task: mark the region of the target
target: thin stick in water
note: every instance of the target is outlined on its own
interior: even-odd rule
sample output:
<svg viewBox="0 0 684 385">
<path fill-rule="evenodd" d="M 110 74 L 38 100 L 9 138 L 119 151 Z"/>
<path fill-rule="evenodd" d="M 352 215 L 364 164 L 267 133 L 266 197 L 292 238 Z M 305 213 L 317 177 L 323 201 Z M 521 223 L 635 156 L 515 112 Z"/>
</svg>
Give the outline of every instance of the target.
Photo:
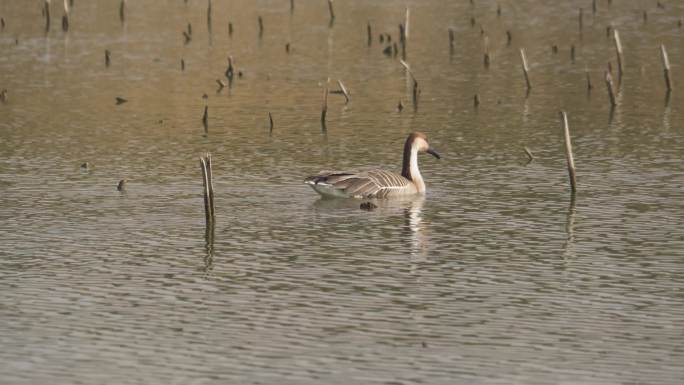
<svg viewBox="0 0 684 385">
<path fill-rule="evenodd" d="M 121 0 L 120 4 L 119 13 L 121 23 L 123 24 L 125 20 L 125 10 L 126 0 Z"/>
<path fill-rule="evenodd" d="M 405 39 L 408 40 L 409 34 L 409 27 L 410 11 L 408 5 L 406 8 L 405 17 L 405 21 L 404 25 L 405 31 Z"/>
<path fill-rule="evenodd" d="M 525 53 L 524 48 L 520 48 L 520 54 L 522 62 L 522 67 L 524 74 L 525 79 L 527 88 L 529 91 L 531 88 L 531 84 L 529 78 L 529 73 L 528 75 L 529 70 L 527 62 Z"/>
<path fill-rule="evenodd" d="M 576 191 L 576 173 L 569 130 L 568 124 L 567 115 L 564 111 L 561 111 L 561 121 L 564 132 L 566 154 L 569 177 L 572 192 L 575 193 Z"/>
<path fill-rule="evenodd" d="M 672 91 L 673 90 L 673 86 L 670 73 L 670 65 L 668 55 L 665 47 L 662 43 L 660 47 L 661 49 L 661 56 L 664 70 L 665 84 L 666 82 L 667 91 L 668 93 Z"/>
<path fill-rule="evenodd" d="M 45 30 L 47 33 L 50 29 L 50 0 L 45 0 L 44 5 L 43 13 L 44 13 L 46 19 Z"/>
<path fill-rule="evenodd" d="M 350 95 L 348 91 L 344 85 L 341 81 L 342 80 L 338 80 L 338 84 L 345 98 L 345 104 L 347 104 L 350 100 Z"/>
<path fill-rule="evenodd" d="M 579 8 L 579 18 L 578 16 L 579 28 L 580 32 L 582 32 L 583 28 L 583 8 Z"/>
<path fill-rule="evenodd" d="M 268 112 L 269 122 L 269 134 L 272 134 L 274 127 L 274 123 L 271 112 Z"/>
<path fill-rule="evenodd" d="M 213 176 L 211 154 L 207 152 L 205 159 L 206 159 L 207 171 L 208 186 L 209 192 L 209 199 L 211 211 L 212 219 L 212 224 L 215 219 L 215 208 L 214 199 Z"/>
<path fill-rule="evenodd" d="M 618 68 L 618 74 L 621 79 L 622 76 L 624 67 L 623 66 L 623 51 L 621 42 L 618 30 L 614 28 L 613 32 L 614 42 L 617 56 Z"/>
<path fill-rule="evenodd" d="M 367 26 L 367 45 L 370 46 L 371 46 L 372 40 L 372 33 L 370 21 L 368 21 Z"/>
<path fill-rule="evenodd" d="M 610 71 L 607 70 L 605 73 L 605 81 L 607 88 L 608 93 L 611 106 L 613 109 L 616 105 L 616 100 L 614 92 L 614 88 L 612 78 Z"/>
<path fill-rule="evenodd" d="M 69 6 L 67 2 L 67 0 L 64 0 L 64 5 L 63 3 L 64 9 L 64 13 L 62 19 L 62 28 L 64 32 L 67 32 L 69 28 Z"/>
<path fill-rule="evenodd" d="M 205 219 L 207 227 L 212 226 L 214 216 L 212 211 L 210 199 L 211 199 L 209 178 L 208 174 L 209 174 L 207 163 L 207 159 L 204 157 L 200 157 L 200 164 L 202 173 L 203 181 L 203 193 L 205 213 Z"/>
<path fill-rule="evenodd" d="M 202 122 L 205 129 L 205 132 L 208 128 L 208 106 L 205 105 L 204 111 L 202 119 Z"/>
<path fill-rule="evenodd" d="M 525 152 L 529 159 L 529 161 L 531 161 L 535 159 L 534 155 L 532 153 L 529 149 L 529 148 L 525 146 L 524 149 Z"/>
<path fill-rule="evenodd" d="M 260 39 L 263 35 L 263 28 L 264 30 L 263 24 L 263 20 L 261 16 L 258 16 L 258 23 L 259 31 L 258 35 Z"/>
<path fill-rule="evenodd" d="M 330 19 L 330 21 L 331 25 L 333 21 L 334 21 L 335 17 L 333 6 L 333 0 L 328 0 L 328 4 Z"/>
<path fill-rule="evenodd" d="M 587 90 L 589 93 L 592 89 L 593 88 L 590 76 L 588 69 L 585 69 L 585 74 L 587 85 Z"/>
<path fill-rule="evenodd" d="M 327 104 L 328 98 L 328 89 L 327 84 L 326 86 L 323 93 L 323 99 L 321 115 L 321 123 L 322 131 L 326 131 L 327 130 L 326 123 L 326 118 L 328 103 Z"/>
</svg>

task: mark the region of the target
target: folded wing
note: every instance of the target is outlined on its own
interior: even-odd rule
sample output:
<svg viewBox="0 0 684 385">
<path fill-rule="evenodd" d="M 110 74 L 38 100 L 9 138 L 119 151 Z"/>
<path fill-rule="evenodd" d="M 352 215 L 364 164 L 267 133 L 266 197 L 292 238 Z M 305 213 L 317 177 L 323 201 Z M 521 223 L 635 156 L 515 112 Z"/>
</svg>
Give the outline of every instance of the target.
<svg viewBox="0 0 684 385">
<path fill-rule="evenodd" d="M 305 183 L 310 184 L 316 191 L 325 196 L 342 196 L 360 198 L 383 198 L 394 194 L 399 195 L 412 192 L 411 190 L 415 188 L 409 180 L 398 174 L 392 172 L 381 170 L 371 170 L 359 173 L 339 172 L 322 172 L 317 175 L 306 178 Z"/>
</svg>

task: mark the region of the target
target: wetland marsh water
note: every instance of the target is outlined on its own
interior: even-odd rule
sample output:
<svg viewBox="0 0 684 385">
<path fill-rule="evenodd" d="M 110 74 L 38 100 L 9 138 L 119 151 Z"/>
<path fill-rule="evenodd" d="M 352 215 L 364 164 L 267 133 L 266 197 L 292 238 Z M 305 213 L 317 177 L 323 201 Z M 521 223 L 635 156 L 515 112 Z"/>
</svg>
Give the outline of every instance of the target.
<svg viewBox="0 0 684 385">
<path fill-rule="evenodd" d="M 661 42 L 668 47 L 675 86 L 684 85 L 684 31 L 676 25 L 684 15 L 684 3 L 627 1 L 600 2 L 595 16 L 589 2 L 500 1 L 502 14 L 497 18 L 495 1 L 408 1 L 411 13 L 407 59 L 421 87 L 418 110 L 412 108 L 410 83 L 398 59 L 384 56 L 377 35 L 389 31 L 395 40 L 407 1 L 336 1 L 336 22 L 329 28 L 326 1 L 297 1 L 291 14 L 288 1 L 213 1 L 211 34 L 207 32 L 206 1 L 128 1 L 126 24 L 119 23 L 118 2 L 75 1 L 68 34 L 59 31 L 60 1 L 52 5 L 52 29 L 46 36 L 39 2 L 0 2 L 0 14 L 7 23 L 0 35 L 0 87 L 10 91 L 0 112 L 0 384 L 207 384 L 230 383 L 342 384 L 678 384 L 684 377 L 684 105 L 678 88 L 666 102 L 659 52 Z M 428 190 L 425 198 L 383 203 L 373 212 L 359 210 L 359 201 L 323 201 L 301 180 L 323 169 L 400 168 L 402 143 L 413 130 L 424 131 L 443 159 L 421 156 L 420 163 Z M 616 108 L 611 115 L 602 74 L 608 60 L 615 63 L 613 46 L 604 29 L 610 23 L 620 30 L 627 61 Z M 205 240 L 199 156 L 209 150 L 213 154 L 217 217 L 213 246 Z M 580 189 L 574 200 L 570 197 L 558 111 L 568 111 Z M 352 93 L 349 105 L 338 95 L 330 95 L 326 135 L 321 134 L 319 119 L 323 81 L 341 79 Z M 244 76 L 217 94 L 215 79 L 223 78 L 229 53 Z M 534 88 L 526 99 L 518 52 L 526 48 Z M 492 65 L 483 68 L 480 24 L 489 38 Z M 185 46 L 181 33 L 192 22 L 193 40 Z M 454 51 L 449 50 L 447 27 L 457 30 Z M 589 69 L 595 89 L 586 93 L 584 68 Z M 372 21 L 373 44 L 366 46 L 366 21 Z M 205 103 L 209 109 L 208 133 L 200 123 Z M 576 9 L 584 7 L 583 32 L 579 33 Z M 258 39 L 257 15 L 264 17 L 264 35 Z M 524 147 L 531 149 L 537 158 L 527 165 Z M 104 66 L 104 49 L 112 51 L 111 67 Z M 268 132 L 268 112 L 276 122 L 272 136 Z M 129 179 L 125 193 L 115 188 L 123 178 Z M 577 46 L 575 64 L 570 61 L 570 44 Z M 471 99 L 478 92 L 482 102 L 476 110 Z M 512 31 L 513 42 L 507 47 L 505 30 Z M 129 101 L 115 106 L 116 96 Z"/>
</svg>

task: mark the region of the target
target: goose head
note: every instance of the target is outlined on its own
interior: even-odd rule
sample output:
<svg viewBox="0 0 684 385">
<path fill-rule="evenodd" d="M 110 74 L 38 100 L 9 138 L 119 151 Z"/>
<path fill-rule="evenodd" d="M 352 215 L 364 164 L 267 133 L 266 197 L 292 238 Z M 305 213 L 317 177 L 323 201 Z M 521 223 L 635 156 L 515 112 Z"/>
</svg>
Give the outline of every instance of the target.
<svg viewBox="0 0 684 385">
<path fill-rule="evenodd" d="M 432 155 L 438 159 L 442 157 L 430 146 L 426 134 L 419 132 L 413 132 L 408 137 L 405 143 L 403 157 L 402 176 L 418 184 L 424 191 L 424 186 L 422 182 L 422 178 L 418 169 L 417 156 L 419 153 L 424 152 Z"/>
<path fill-rule="evenodd" d="M 405 146 L 405 150 L 409 152 L 415 149 L 419 153 L 424 152 L 434 156 L 435 158 L 440 159 L 441 157 L 437 151 L 429 145 L 429 143 L 425 134 L 421 132 L 412 132 L 408 137 Z"/>
</svg>

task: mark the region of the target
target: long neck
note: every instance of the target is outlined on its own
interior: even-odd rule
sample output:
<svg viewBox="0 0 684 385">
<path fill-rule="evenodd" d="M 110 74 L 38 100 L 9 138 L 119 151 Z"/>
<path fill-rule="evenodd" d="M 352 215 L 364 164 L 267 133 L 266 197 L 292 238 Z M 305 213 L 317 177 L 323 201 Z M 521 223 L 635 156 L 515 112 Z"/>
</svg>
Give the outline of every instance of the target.
<svg viewBox="0 0 684 385">
<path fill-rule="evenodd" d="M 418 147 L 412 142 L 407 142 L 404 149 L 402 171 L 402 176 L 413 182 L 417 189 L 417 191 L 421 193 L 425 191 L 425 185 L 421 174 L 418 167 Z"/>
</svg>

